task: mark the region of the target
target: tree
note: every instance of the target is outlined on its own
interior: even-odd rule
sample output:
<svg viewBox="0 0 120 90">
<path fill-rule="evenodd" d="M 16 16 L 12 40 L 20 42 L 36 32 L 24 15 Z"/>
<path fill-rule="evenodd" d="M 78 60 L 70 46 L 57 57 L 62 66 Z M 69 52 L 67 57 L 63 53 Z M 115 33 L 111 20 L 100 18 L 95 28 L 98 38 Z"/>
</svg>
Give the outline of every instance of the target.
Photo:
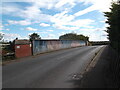
<svg viewBox="0 0 120 90">
<path fill-rule="evenodd" d="M 78 35 L 75 33 L 69 33 L 65 34 L 59 37 L 60 40 L 80 40 L 89 41 L 89 37 L 82 35 Z"/>
<path fill-rule="evenodd" d="M 106 24 L 107 22 L 109 24 L 109 28 L 108 26 L 106 32 L 108 33 L 108 37 L 110 41 L 111 46 L 117 50 L 119 53 L 120 51 L 120 24 L 119 26 L 120 22 L 120 2 L 113 2 L 110 9 L 112 11 L 108 12 L 104 12 L 104 13 L 107 18 Z"/>
<path fill-rule="evenodd" d="M 110 41 L 110 45 L 114 48 L 116 52 L 116 55 L 113 60 L 111 57 L 110 65 L 109 68 L 110 66 L 111 71 L 112 71 L 115 78 L 114 77 L 114 81 L 118 81 L 116 82 L 118 83 L 114 82 L 115 84 L 114 85 L 118 87 L 119 87 L 120 81 L 119 76 L 120 78 L 120 73 L 118 73 L 120 70 L 120 1 L 118 2 L 113 2 L 110 9 L 112 11 L 108 12 L 105 12 L 105 15 L 107 18 L 106 24 L 107 22 L 109 24 L 109 28 L 108 26 L 106 31 L 108 34 L 108 36 Z"/>
<path fill-rule="evenodd" d="M 32 33 L 34 34 L 29 35 L 30 41 L 35 40 L 41 39 L 41 37 L 36 33 Z"/>
</svg>

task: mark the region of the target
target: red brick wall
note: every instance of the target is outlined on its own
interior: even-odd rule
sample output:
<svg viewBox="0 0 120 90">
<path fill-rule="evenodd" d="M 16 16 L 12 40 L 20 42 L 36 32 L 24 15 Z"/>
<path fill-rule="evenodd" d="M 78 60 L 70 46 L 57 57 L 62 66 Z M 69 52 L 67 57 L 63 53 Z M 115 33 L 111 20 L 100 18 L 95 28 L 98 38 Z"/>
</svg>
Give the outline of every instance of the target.
<svg viewBox="0 0 120 90">
<path fill-rule="evenodd" d="M 15 45 L 15 56 L 18 58 L 22 57 L 31 56 L 32 55 L 31 52 L 31 46 L 29 45 Z"/>
</svg>

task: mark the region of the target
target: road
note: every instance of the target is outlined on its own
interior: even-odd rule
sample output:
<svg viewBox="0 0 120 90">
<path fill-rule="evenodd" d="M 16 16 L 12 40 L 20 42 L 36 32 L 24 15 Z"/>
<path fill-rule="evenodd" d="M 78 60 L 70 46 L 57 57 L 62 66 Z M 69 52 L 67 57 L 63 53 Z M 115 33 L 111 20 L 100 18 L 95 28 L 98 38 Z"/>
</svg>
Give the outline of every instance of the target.
<svg viewBox="0 0 120 90">
<path fill-rule="evenodd" d="M 97 51 L 98 52 L 103 46 L 83 46 L 85 47 L 80 47 L 69 49 L 57 51 L 49 53 L 43 54 L 22 59 L 21 61 L 17 62 L 13 62 L 2 67 L 3 72 L 3 88 L 74 88 L 75 86 L 75 82 L 76 80 L 81 78 L 81 75 L 79 74 L 83 73 L 86 67 L 89 63 Z"/>
</svg>

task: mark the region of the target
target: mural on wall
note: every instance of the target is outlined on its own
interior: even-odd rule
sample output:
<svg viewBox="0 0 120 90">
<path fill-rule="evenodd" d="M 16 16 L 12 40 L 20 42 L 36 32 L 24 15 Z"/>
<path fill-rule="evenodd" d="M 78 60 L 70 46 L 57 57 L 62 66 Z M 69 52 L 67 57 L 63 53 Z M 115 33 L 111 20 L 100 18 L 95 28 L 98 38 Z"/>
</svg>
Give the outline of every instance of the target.
<svg viewBox="0 0 120 90">
<path fill-rule="evenodd" d="M 71 47 L 75 47 L 80 46 L 80 43 L 78 41 L 74 41 L 71 43 Z"/>
<path fill-rule="evenodd" d="M 85 41 L 81 41 L 77 40 L 79 41 L 69 40 L 34 40 L 33 43 L 33 55 L 35 55 L 43 52 L 55 50 L 66 48 L 76 47 L 81 46 L 85 46 L 86 44 L 86 42 Z"/>
<path fill-rule="evenodd" d="M 56 50 L 60 49 L 61 45 L 61 42 L 59 41 L 47 41 L 47 46 L 48 50 Z"/>
</svg>

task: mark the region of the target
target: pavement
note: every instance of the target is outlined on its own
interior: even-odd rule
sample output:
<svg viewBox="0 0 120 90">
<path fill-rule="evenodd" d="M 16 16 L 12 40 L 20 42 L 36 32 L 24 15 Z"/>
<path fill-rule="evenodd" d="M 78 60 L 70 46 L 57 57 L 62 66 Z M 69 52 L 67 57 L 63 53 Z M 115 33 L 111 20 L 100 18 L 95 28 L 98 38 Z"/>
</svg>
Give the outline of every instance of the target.
<svg viewBox="0 0 120 90">
<path fill-rule="evenodd" d="M 77 88 L 114 88 L 114 83 L 113 79 L 111 75 L 112 75 L 109 69 L 111 56 L 112 52 L 113 51 L 111 51 L 109 46 L 107 46 L 103 48 L 102 49 L 97 55 L 94 59 L 89 65 L 86 70 L 87 71 L 83 74 L 83 78 L 79 81 L 77 82 L 79 83 L 76 83 Z"/>
</svg>

